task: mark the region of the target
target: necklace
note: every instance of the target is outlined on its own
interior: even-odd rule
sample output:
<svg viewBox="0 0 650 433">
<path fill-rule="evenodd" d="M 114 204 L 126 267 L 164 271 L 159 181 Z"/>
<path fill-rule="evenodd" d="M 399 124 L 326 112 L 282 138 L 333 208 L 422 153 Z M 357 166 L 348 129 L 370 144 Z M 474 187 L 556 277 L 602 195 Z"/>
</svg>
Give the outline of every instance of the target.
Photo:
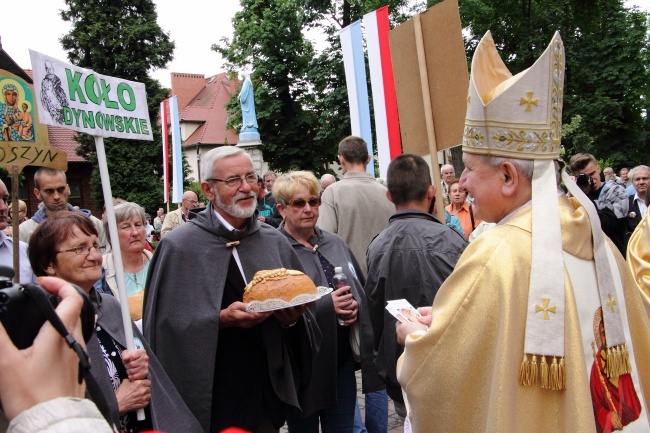
<svg viewBox="0 0 650 433">
<path fill-rule="evenodd" d="M 129 273 L 125 272 L 124 274 L 127 278 L 125 282 L 126 284 L 127 294 L 130 296 L 144 290 L 144 287 L 149 266 L 149 260 L 145 261 L 143 256 L 143 268 L 135 273 Z"/>
<path fill-rule="evenodd" d="M 145 270 L 145 268 L 144 268 L 136 273 L 131 274 L 129 273 L 125 273 L 125 274 L 134 284 L 136 288 L 136 292 L 138 292 L 144 289 L 144 285 L 145 279 L 141 279 L 140 283 L 138 280 L 138 274 Z"/>
</svg>

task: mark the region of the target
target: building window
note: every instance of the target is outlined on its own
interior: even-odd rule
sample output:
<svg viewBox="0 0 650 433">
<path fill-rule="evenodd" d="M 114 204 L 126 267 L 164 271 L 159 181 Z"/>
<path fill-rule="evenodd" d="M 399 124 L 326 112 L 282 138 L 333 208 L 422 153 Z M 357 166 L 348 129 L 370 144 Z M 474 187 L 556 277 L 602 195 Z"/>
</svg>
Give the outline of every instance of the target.
<svg viewBox="0 0 650 433">
<path fill-rule="evenodd" d="M 70 195 L 67 201 L 73 206 L 77 206 L 82 208 L 81 179 L 68 179 L 68 183 L 70 188 Z"/>
</svg>

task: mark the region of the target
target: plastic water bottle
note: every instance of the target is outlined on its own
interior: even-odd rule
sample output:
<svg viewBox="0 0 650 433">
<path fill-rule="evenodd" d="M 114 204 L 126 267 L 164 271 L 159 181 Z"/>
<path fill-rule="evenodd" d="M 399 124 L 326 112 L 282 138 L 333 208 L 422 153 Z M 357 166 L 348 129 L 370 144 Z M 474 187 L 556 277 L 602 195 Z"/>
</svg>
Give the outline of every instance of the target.
<svg viewBox="0 0 650 433">
<path fill-rule="evenodd" d="M 335 273 L 332 279 L 332 284 L 335 291 L 340 288 L 348 285 L 347 277 L 343 272 L 341 267 L 335 267 Z M 344 325 L 344 320 L 337 316 L 337 320 L 339 325 Z"/>
</svg>

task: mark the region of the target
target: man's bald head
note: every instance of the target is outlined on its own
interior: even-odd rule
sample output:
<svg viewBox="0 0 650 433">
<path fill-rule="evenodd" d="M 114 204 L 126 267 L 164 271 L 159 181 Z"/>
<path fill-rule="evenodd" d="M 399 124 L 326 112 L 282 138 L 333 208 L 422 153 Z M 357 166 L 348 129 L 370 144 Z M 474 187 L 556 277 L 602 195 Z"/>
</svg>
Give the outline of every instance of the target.
<svg viewBox="0 0 650 433">
<path fill-rule="evenodd" d="M 193 209 L 199 205 L 198 198 L 197 194 L 193 191 L 185 191 L 182 197 L 182 207 L 185 214 L 189 209 Z"/>
<path fill-rule="evenodd" d="M 320 181 L 321 191 L 325 191 L 326 188 L 332 184 L 336 182 L 336 178 L 331 174 L 327 173 L 321 177 Z"/>
</svg>

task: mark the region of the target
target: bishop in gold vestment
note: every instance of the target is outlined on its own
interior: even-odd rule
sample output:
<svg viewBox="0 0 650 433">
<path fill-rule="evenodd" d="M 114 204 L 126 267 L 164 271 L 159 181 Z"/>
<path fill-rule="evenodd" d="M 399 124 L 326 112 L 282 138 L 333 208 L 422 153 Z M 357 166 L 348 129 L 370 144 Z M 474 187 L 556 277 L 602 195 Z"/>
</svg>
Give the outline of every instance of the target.
<svg viewBox="0 0 650 433">
<path fill-rule="evenodd" d="M 531 248 L 531 207 L 526 205 L 503 224 L 486 231 L 468 246 L 453 272 L 440 289 L 433 304 L 431 327 L 425 335 L 408 337 L 398 376 L 407 396 L 411 411 L 411 424 L 415 433 L 448 432 L 596 432 L 587 364 L 593 360 L 586 358 L 581 341 L 581 333 L 573 290 L 567 280 L 565 326 L 566 389 L 560 392 L 535 387 L 523 387 L 517 381 L 522 356 L 530 274 Z M 650 397 L 650 324 L 644 308 L 648 306 L 648 299 L 639 293 L 622 257 L 615 252 L 617 265 L 624 278 L 625 301 L 636 360 L 636 369 L 643 385 L 643 394 Z M 566 198 L 560 198 L 563 250 L 588 261 L 593 258 L 590 225 L 582 207 L 576 207 Z"/>
<path fill-rule="evenodd" d="M 647 400 L 650 396 L 650 304 L 648 294 L 638 290 L 622 256 L 602 232 L 594 205 L 567 175 L 559 158 L 564 66 L 564 46 L 557 32 L 543 55 L 528 69 L 513 77 L 499 56 L 489 31 L 476 48 L 472 66 L 463 143 L 464 169 L 458 185 L 473 195 L 477 218 L 499 224 L 477 237 L 466 249 L 453 272 L 438 291 L 431 310 L 429 329 L 420 324 L 398 324 L 398 339 L 406 345 L 397 367 L 397 375 L 405 396 L 413 433 L 454 432 L 488 432 L 492 433 L 547 432 L 593 433 L 603 431 L 650 432 Z M 574 198 L 568 199 L 556 186 L 558 173 Z M 598 333 L 594 333 L 595 316 L 598 320 Z"/>
<path fill-rule="evenodd" d="M 636 228 L 629 241 L 627 253 L 627 260 L 633 275 L 644 297 L 650 297 L 650 213 L 648 213 Z"/>
</svg>

